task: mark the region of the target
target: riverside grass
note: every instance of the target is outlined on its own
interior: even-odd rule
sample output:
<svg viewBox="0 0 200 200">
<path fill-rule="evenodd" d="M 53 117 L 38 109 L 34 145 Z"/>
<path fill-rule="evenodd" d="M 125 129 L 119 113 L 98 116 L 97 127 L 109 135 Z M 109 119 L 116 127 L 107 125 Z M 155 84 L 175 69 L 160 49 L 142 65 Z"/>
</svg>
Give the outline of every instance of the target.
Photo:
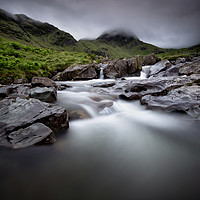
<svg viewBox="0 0 200 200">
<path fill-rule="evenodd" d="M 0 81 L 8 80 L 13 81 L 20 78 L 26 78 L 29 80 L 34 76 L 38 76 L 51 77 L 58 72 L 63 70 L 68 67 L 73 63 L 82 64 L 86 64 L 90 63 L 94 61 L 95 55 L 86 53 L 77 52 L 63 51 L 51 50 L 51 49 L 35 47 L 21 44 L 21 43 L 10 41 L 0 38 Z"/>
<path fill-rule="evenodd" d="M 141 50 L 141 46 L 137 46 L 133 49 L 128 51 L 125 47 L 116 46 L 116 44 L 106 44 L 99 41 L 94 42 L 88 41 L 80 41 L 76 47 L 76 48 L 64 50 L 58 50 L 46 48 L 36 47 L 29 45 L 27 45 L 4 38 L 0 37 L 0 83 L 8 82 L 12 83 L 15 79 L 24 78 L 30 80 L 33 76 L 37 76 L 52 77 L 58 72 L 63 70 L 71 65 L 75 63 L 80 64 L 88 64 L 94 61 L 99 62 L 96 58 L 95 52 L 99 52 L 99 48 L 102 52 L 105 50 L 111 55 L 110 59 L 117 59 L 126 57 L 129 58 L 139 54 L 143 56 L 153 54 L 162 59 L 174 60 L 179 57 L 193 57 L 200 54 L 200 46 L 190 47 L 192 48 L 176 49 L 160 49 L 155 51 L 155 47 L 148 44 L 147 45 L 143 44 L 143 50 Z M 84 53 L 84 49 L 83 46 L 89 46 L 92 51 L 89 53 Z M 100 58 L 104 57 L 103 53 Z"/>
</svg>

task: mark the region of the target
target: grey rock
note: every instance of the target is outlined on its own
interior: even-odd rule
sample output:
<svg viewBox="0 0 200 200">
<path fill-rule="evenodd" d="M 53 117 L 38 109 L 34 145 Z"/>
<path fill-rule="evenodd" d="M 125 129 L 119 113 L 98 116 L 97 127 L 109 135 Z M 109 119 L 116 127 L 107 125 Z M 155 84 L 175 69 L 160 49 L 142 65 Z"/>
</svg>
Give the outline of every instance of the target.
<svg viewBox="0 0 200 200">
<path fill-rule="evenodd" d="M 0 100 L 5 98 L 6 97 L 10 96 L 21 97 L 28 97 L 30 88 L 32 86 L 29 84 L 12 84 L 14 85 L 0 87 Z"/>
<path fill-rule="evenodd" d="M 200 74 L 200 60 L 197 59 L 190 63 L 186 63 L 180 67 L 179 72 L 180 75 L 187 75 L 196 74 Z"/>
<path fill-rule="evenodd" d="M 196 83 L 200 80 L 198 76 L 194 77 L 155 77 L 147 79 L 140 80 L 136 80 L 128 81 L 130 80 L 118 81 L 113 87 L 107 88 L 101 88 L 101 90 L 103 90 L 107 93 L 115 95 L 117 95 L 121 98 L 129 100 L 137 100 L 146 95 L 152 95 L 156 96 L 163 95 L 167 94 L 170 90 L 186 85 L 193 85 L 191 84 Z"/>
<path fill-rule="evenodd" d="M 56 141 L 55 136 L 52 130 L 43 124 L 41 123 L 36 123 L 26 128 L 19 129 L 18 131 L 11 132 L 7 137 L 9 142 L 14 149 L 17 149 L 27 147 L 41 142 L 48 143 L 50 144 L 55 142 Z"/>
<path fill-rule="evenodd" d="M 19 79 L 14 80 L 14 82 L 12 83 L 17 84 L 21 84 L 28 83 L 28 80 L 26 78 L 23 78 Z"/>
<path fill-rule="evenodd" d="M 155 75 L 162 71 L 164 71 L 172 66 L 172 65 L 168 60 L 164 60 L 162 61 L 161 61 L 157 63 L 156 64 L 151 66 L 149 70 L 149 76 Z"/>
<path fill-rule="evenodd" d="M 45 102 L 53 102 L 57 100 L 57 89 L 56 91 L 55 87 L 48 87 L 50 88 L 44 87 L 36 87 L 31 89 L 30 88 L 30 92 L 29 96 L 32 98 L 35 98 Z"/>
<path fill-rule="evenodd" d="M 143 58 L 143 66 L 149 65 L 153 65 L 160 61 L 161 59 L 158 58 L 154 55 L 149 55 L 144 57 Z"/>
<path fill-rule="evenodd" d="M 100 69 L 98 68 L 97 64 L 92 63 L 94 64 L 82 65 L 73 65 L 65 69 L 60 76 L 61 77 L 63 81 L 70 80 L 86 80 L 98 78 L 99 76 Z"/>
<path fill-rule="evenodd" d="M 129 59 L 117 60 L 113 60 L 109 62 L 107 66 L 103 69 L 103 73 L 105 78 L 119 78 L 129 76 L 139 76 L 140 72 L 142 68 L 142 57 L 140 56 L 136 56 L 136 57 Z"/>
<path fill-rule="evenodd" d="M 31 83 L 32 87 L 56 87 L 56 83 L 52 80 L 48 78 L 44 77 L 33 77 Z"/>
<path fill-rule="evenodd" d="M 55 132 L 62 128 L 69 128 L 68 115 L 65 109 L 59 106 L 42 102 L 36 99 L 23 99 L 18 97 L 16 98 L 10 98 L 8 97 L 0 101 L 0 125 L 1 123 L 0 130 L 0 144 L 8 143 L 7 141 L 7 137 L 11 132 L 16 131 L 22 128 L 25 128 L 33 124 L 38 122 L 42 123 L 51 129 Z"/>
<path fill-rule="evenodd" d="M 170 91 L 167 95 L 163 96 L 157 96 L 147 95 L 143 97 L 142 96 L 141 102 L 142 104 L 146 104 L 148 108 L 153 109 L 157 108 L 170 112 L 184 112 L 195 118 L 200 120 L 200 86 L 195 85 L 193 86 L 184 86 Z"/>
</svg>

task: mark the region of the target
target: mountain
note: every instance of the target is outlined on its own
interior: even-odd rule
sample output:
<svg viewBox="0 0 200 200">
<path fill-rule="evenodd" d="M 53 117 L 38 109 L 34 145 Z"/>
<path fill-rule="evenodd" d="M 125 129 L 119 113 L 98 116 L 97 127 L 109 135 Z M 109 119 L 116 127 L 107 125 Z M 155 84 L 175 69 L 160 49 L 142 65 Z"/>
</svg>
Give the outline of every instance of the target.
<svg viewBox="0 0 200 200">
<path fill-rule="evenodd" d="M 93 54 L 111 59 L 116 58 L 122 58 L 126 57 L 129 58 L 139 54 L 144 56 L 151 54 L 156 54 L 161 58 L 170 58 L 174 59 L 182 55 L 187 56 L 199 54 L 200 49 L 199 45 L 195 47 L 176 50 L 172 49 L 163 49 L 147 43 L 142 42 L 135 34 L 129 31 L 122 29 L 116 29 L 107 31 L 103 33 L 97 38 L 93 40 L 86 39 L 82 40 L 76 41 L 73 36 L 65 32 L 60 30 L 54 26 L 48 23 L 44 23 L 30 18 L 22 14 L 12 14 L 1 9 L 0 10 L 0 37 L 10 41 L 10 40 L 21 43 L 27 45 L 38 47 L 46 48 L 56 50 L 65 50 L 73 52 L 81 52 Z"/>
<path fill-rule="evenodd" d="M 16 14 L 14 15 L 5 11 L 1 9 L 0 10 L 0 36 L 16 41 L 26 44 L 47 48 L 62 49 L 67 48 L 68 46 L 76 44 L 77 42 L 70 34 L 60 30 L 52 25 L 34 20 L 22 14 Z"/>
<path fill-rule="evenodd" d="M 105 32 L 96 39 L 94 40 L 80 40 L 78 43 L 78 48 L 81 49 L 86 52 L 91 53 L 95 53 L 95 54 L 111 58 L 115 58 L 132 57 L 139 54 L 142 55 L 146 55 L 154 53 L 157 53 L 161 51 L 161 49 L 157 47 L 143 42 L 139 40 L 137 36 L 133 33 L 119 29 L 114 29 L 116 30 L 112 30 Z"/>
</svg>

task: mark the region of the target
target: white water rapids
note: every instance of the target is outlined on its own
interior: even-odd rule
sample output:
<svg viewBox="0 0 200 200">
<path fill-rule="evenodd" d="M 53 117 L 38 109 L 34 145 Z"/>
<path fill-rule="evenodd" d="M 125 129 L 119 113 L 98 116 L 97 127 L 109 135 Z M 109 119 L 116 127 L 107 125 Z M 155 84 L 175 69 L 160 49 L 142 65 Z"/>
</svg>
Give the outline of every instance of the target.
<svg viewBox="0 0 200 200">
<path fill-rule="evenodd" d="M 52 199 L 117 200 L 136 200 L 183 199 L 198 199 L 200 195 L 199 184 L 200 186 L 200 145 L 199 122 L 191 121 L 183 115 L 167 114 L 162 112 L 152 111 L 148 110 L 137 101 L 122 101 L 109 94 L 100 93 L 98 89 L 91 85 L 105 82 L 110 83 L 115 80 L 100 80 L 62 82 L 70 87 L 65 90 L 58 92 L 58 104 L 64 107 L 70 112 L 74 110 L 81 110 L 85 112 L 89 115 L 90 119 L 74 120 L 70 122 L 70 128 L 61 132 L 57 137 L 57 142 L 51 146 L 38 146 L 18 151 L 11 151 L 1 150 L 0 169 L 1 180 L 0 181 L 1 195 L 2 199 Z M 148 67 L 142 72 L 144 72 L 140 78 L 145 78 L 145 71 Z"/>
</svg>

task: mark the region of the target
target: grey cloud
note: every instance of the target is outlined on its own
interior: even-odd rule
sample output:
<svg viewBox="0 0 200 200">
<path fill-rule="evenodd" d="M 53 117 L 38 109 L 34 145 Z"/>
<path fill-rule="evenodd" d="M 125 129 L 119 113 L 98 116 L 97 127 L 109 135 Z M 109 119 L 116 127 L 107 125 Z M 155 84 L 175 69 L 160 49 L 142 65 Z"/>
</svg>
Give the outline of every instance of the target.
<svg viewBox="0 0 200 200">
<path fill-rule="evenodd" d="M 141 40 L 163 47 L 169 47 L 176 48 L 194 45 L 200 42 L 200 2 L 196 0 L 170 0 L 166 1 L 156 0 L 95 0 L 33 0 L 1 0 L 1 8 L 14 13 L 23 13 L 35 19 L 51 23 L 59 28 L 72 34 L 76 39 L 85 38 L 94 38 L 98 36 L 103 32 L 109 29 L 118 28 L 122 28 L 129 29 L 137 35 Z"/>
</svg>

